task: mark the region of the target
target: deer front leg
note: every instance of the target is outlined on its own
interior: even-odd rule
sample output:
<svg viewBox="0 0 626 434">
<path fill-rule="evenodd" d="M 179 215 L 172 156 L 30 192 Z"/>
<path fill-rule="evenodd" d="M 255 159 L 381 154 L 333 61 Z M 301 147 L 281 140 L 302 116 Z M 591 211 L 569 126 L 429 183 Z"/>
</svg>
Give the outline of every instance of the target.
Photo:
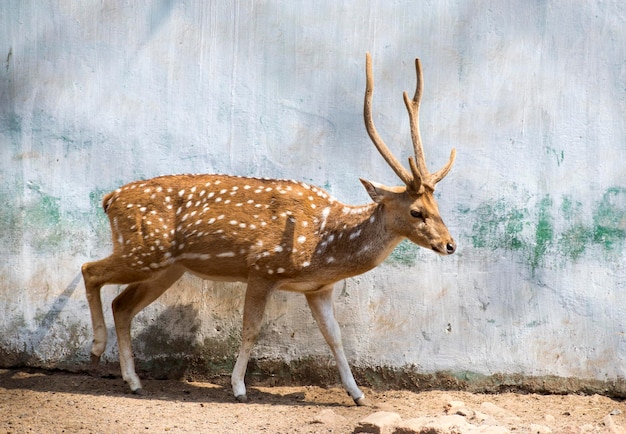
<svg viewBox="0 0 626 434">
<path fill-rule="evenodd" d="M 340 329 L 334 315 L 333 286 L 329 285 L 314 293 L 306 294 L 307 301 L 310 307 L 312 313 L 326 341 L 330 347 L 336 361 L 342 383 L 345 389 L 357 405 L 367 405 L 364 393 L 358 387 L 354 379 L 346 357 L 343 348 Z"/>
<path fill-rule="evenodd" d="M 245 297 L 243 317 L 242 340 L 238 356 L 232 373 L 231 382 L 234 395 L 238 402 L 246 402 L 247 400 L 245 381 L 245 375 L 252 348 L 258 336 L 261 327 L 265 309 L 268 300 L 274 288 L 274 284 L 258 278 L 250 278 L 248 284 Z"/>
</svg>

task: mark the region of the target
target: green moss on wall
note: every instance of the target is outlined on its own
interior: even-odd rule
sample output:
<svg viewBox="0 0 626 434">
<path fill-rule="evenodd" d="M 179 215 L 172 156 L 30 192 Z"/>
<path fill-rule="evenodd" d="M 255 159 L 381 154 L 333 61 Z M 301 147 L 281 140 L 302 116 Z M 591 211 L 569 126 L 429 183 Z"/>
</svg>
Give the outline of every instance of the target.
<svg viewBox="0 0 626 434">
<path fill-rule="evenodd" d="M 601 246 L 607 251 L 616 251 L 621 250 L 626 236 L 626 188 L 620 187 L 614 187 L 607 190 L 595 211 L 593 217 L 593 241 Z"/>
<path fill-rule="evenodd" d="M 88 210 L 65 210 L 61 198 L 47 194 L 40 186 L 33 184 L 28 184 L 26 188 L 34 192 L 26 197 L 23 193 L 25 188 L 20 182 L 0 187 L 0 200 L 3 205 L 0 209 L 0 240 L 6 252 L 18 252 L 26 245 L 40 253 L 56 253 L 61 246 L 67 251 L 81 252 L 85 244 L 78 240 L 91 240 L 95 243 L 100 244 L 106 243 L 110 238 L 110 232 L 108 220 L 102 209 L 101 199 L 109 190 L 95 189 L 89 194 L 90 206 Z"/>
<path fill-rule="evenodd" d="M 543 260 L 548 251 L 554 237 L 553 217 L 551 213 L 552 201 L 549 195 L 547 195 L 540 200 L 537 212 L 537 222 L 535 226 L 535 242 L 532 251 L 530 262 L 531 268 L 533 272 L 541 265 L 543 264 Z"/>
<path fill-rule="evenodd" d="M 395 248 L 385 262 L 389 264 L 404 266 L 409 267 L 415 266 L 417 262 L 417 256 L 419 252 L 420 247 L 413 243 L 408 240 L 404 240 Z"/>
<path fill-rule="evenodd" d="M 601 199 L 594 203 L 592 221 L 585 223 L 583 212 L 583 204 L 569 196 L 562 197 L 558 209 L 562 220 L 557 223 L 554 214 L 556 210 L 555 202 L 550 195 L 546 195 L 539 200 L 534 208 L 529 209 L 510 204 L 503 198 L 485 202 L 476 208 L 465 212 L 474 219 L 471 233 L 465 235 L 471 240 L 473 248 L 501 249 L 516 251 L 527 264 L 532 272 L 545 265 L 547 256 L 553 256 L 566 262 L 577 261 L 591 246 L 598 246 L 609 256 L 618 254 L 623 247 L 626 236 L 626 187 L 611 187 L 605 191 Z"/>
<path fill-rule="evenodd" d="M 471 212 L 475 217 L 474 222 L 470 236 L 474 247 L 479 248 L 486 248 L 494 250 L 500 248 L 511 250 L 517 250 L 524 247 L 522 235 L 525 225 L 529 224 L 527 210 L 512 206 L 504 199 L 497 200 L 483 203 L 476 209 Z"/>
</svg>

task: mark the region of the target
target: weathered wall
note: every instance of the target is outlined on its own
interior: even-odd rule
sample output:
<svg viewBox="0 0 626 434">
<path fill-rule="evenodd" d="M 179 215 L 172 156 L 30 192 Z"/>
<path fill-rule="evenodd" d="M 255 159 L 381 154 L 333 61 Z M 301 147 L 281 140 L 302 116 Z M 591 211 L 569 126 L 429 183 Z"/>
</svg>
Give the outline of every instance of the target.
<svg viewBox="0 0 626 434">
<path fill-rule="evenodd" d="M 370 143 L 362 125 L 365 51 L 372 51 L 377 84 L 375 99 L 377 127 L 403 162 L 411 149 L 401 91 L 414 89 L 413 57 L 421 57 L 426 81 L 420 121 L 429 164 L 439 168 L 446 160 L 450 147 L 458 147 L 457 164 L 438 189 L 441 212 L 459 244 L 458 254 L 445 259 L 403 242 L 380 269 L 338 285 L 337 307 L 349 360 L 359 368 L 385 367 L 427 374 L 445 371 L 471 381 L 479 375 L 558 376 L 614 383 L 626 374 L 626 248 L 626 62 L 626 8 L 623 2 L 545 2 L 485 1 L 390 2 L 386 0 L 350 5 L 340 2 L 122 2 L 1 2 L 0 7 L 0 221 L 0 365 L 78 366 L 87 360 L 91 337 L 89 314 L 78 269 L 83 262 L 106 256 L 110 249 L 108 224 L 99 206 L 103 194 L 130 180 L 167 173 L 214 172 L 301 179 L 324 187 L 341 200 L 354 204 L 368 201 L 358 176 L 389 184 L 398 182 Z M 170 357 L 173 363 L 189 357 L 230 363 L 239 337 L 243 286 L 185 278 L 137 318 L 134 329 L 137 355 L 148 362 Z M 270 306 L 255 357 L 266 361 L 327 360 L 331 357 L 300 295 L 277 293 Z M 113 333 L 109 304 L 120 288 L 108 287 L 103 290 L 111 338 Z M 104 360 L 116 362 L 116 346 L 110 346 Z"/>
</svg>

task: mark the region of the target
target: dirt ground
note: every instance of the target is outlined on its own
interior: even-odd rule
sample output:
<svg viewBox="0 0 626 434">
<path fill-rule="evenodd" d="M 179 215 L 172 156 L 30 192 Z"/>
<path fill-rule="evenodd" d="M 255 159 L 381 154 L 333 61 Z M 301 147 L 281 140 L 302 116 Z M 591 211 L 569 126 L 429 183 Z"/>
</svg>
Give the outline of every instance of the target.
<svg viewBox="0 0 626 434">
<path fill-rule="evenodd" d="M 451 401 L 462 401 L 467 422 L 478 426 L 499 426 L 513 433 L 547 432 L 560 433 L 596 433 L 625 432 L 622 427 L 626 425 L 626 403 L 598 395 L 587 395 L 481 394 L 453 391 L 435 391 L 421 392 L 364 390 L 372 406 L 357 408 L 340 387 L 323 388 L 314 386 L 294 387 L 249 387 L 247 404 L 236 403 L 227 385 L 173 380 L 144 380 L 145 395 L 140 396 L 131 394 L 121 379 L 54 371 L 0 369 L 0 433 L 109 433 L 128 432 L 139 433 L 352 433 L 362 419 L 378 411 L 397 412 L 403 420 L 424 416 L 443 418 Z"/>
</svg>

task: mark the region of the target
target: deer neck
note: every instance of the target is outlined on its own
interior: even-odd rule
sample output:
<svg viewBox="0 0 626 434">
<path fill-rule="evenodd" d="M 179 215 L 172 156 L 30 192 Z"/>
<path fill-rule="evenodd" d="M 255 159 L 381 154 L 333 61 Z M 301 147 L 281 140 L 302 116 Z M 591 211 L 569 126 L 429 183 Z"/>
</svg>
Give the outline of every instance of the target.
<svg viewBox="0 0 626 434">
<path fill-rule="evenodd" d="M 344 205 L 338 208 L 338 215 L 333 216 L 320 226 L 320 240 L 315 254 L 324 256 L 329 266 L 343 262 L 344 270 L 349 270 L 351 276 L 360 274 L 379 265 L 404 238 L 389 231 L 386 220 L 384 205 L 372 203 L 364 206 L 352 206 Z"/>
</svg>

